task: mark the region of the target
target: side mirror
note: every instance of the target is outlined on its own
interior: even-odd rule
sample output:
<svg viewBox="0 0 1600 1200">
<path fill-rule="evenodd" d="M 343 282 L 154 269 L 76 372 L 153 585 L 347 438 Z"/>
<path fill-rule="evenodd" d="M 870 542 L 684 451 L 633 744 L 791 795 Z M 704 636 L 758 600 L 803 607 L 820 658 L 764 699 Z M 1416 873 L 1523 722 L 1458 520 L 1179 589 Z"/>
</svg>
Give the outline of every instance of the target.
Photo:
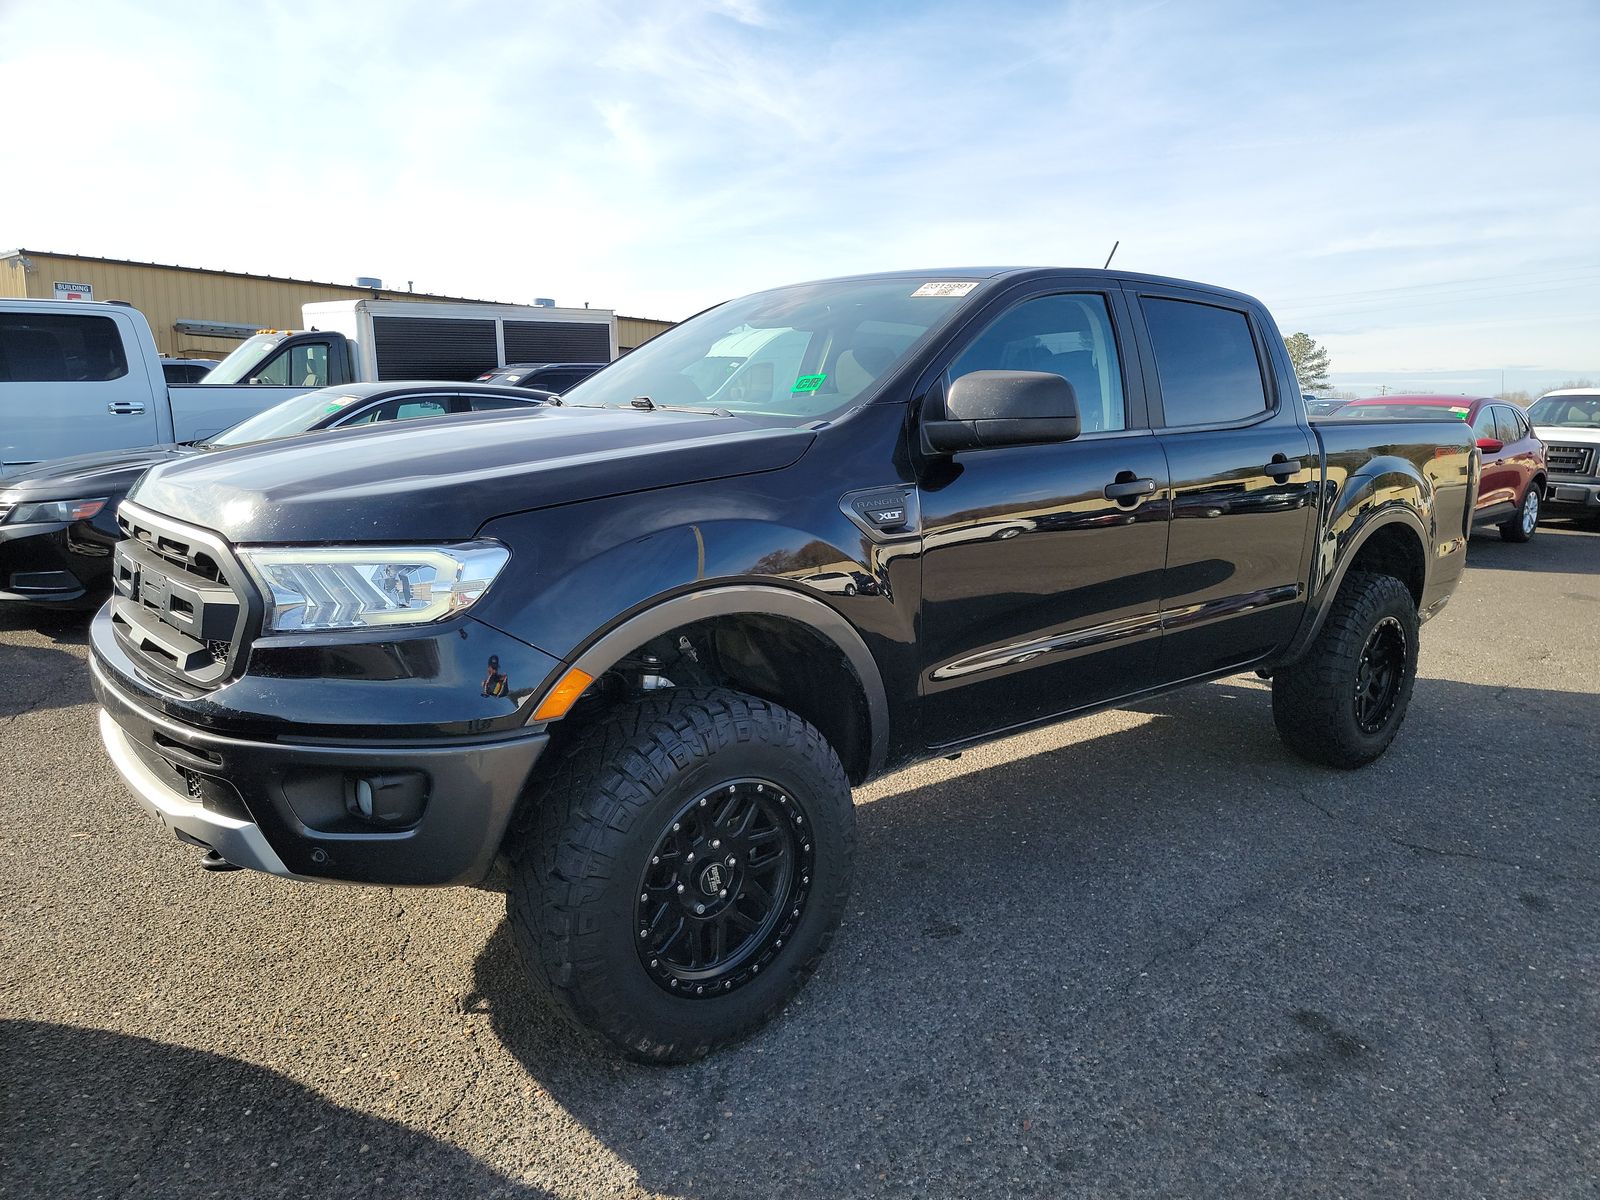
<svg viewBox="0 0 1600 1200">
<path fill-rule="evenodd" d="M 977 371 L 958 377 L 950 387 L 945 401 L 946 419 L 922 421 L 922 436 L 925 449 L 936 454 L 951 454 L 967 450 L 1060 442 L 1078 437 L 1081 427 L 1074 389 L 1066 379 L 1053 373 L 1017 371 Z"/>
<path fill-rule="evenodd" d="M 1482 437 L 1477 440 L 1476 445 L 1479 450 L 1490 453 L 1497 453 L 1504 449 L 1504 444 L 1500 439 L 1489 437 Z"/>
</svg>

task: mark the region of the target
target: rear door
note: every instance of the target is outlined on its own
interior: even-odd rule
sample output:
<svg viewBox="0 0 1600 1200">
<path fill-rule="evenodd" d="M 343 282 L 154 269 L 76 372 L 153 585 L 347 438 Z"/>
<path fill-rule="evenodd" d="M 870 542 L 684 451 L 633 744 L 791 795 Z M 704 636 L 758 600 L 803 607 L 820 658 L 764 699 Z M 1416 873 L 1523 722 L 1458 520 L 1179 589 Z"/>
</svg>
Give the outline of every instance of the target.
<svg viewBox="0 0 1600 1200">
<path fill-rule="evenodd" d="M 923 533 L 923 612 L 921 636 L 924 723 L 928 744 L 937 746 L 1047 718 L 1138 691 L 1152 683 L 1159 642 L 1159 602 L 1166 552 L 1168 499 L 1166 461 L 1145 420 L 1139 362 L 1117 291 L 1099 278 L 1081 287 L 1042 284 L 995 307 L 953 354 L 938 387 L 975 370 L 1053 371 L 1073 384 L 1084 429 L 1078 438 L 1063 443 L 978 450 L 933 461 L 919 487 Z"/>
<path fill-rule="evenodd" d="M 114 310 L 77 312 L 25 310 L 0 312 L 0 472 L 11 471 L 23 464 L 102 450 L 151 445 L 159 440 L 157 404 L 166 402 L 165 380 L 151 381 L 129 316 Z"/>
<path fill-rule="evenodd" d="M 1172 515 L 1163 590 L 1160 680 L 1165 683 L 1253 662 L 1287 643 L 1300 621 L 1305 594 L 1320 466 L 1315 444 L 1300 415 L 1298 392 L 1279 382 L 1293 377 L 1275 331 L 1247 305 L 1211 294 L 1130 282 L 1129 293 L 1146 334 L 1141 340 L 1153 421 L 1171 473 Z"/>
<path fill-rule="evenodd" d="M 1512 498 L 1513 503 L 1520 504 L 1528 486 L 1543 467 L 1543 444 L 1535 435 L 1530 424 L 1524 415 L 1509 405 L 1495 405 L 1495 416 L 1498 435 L 1504 446 L 1503 456 L 1506 462 L 1515 472 L 1515 493 Z"/>
<path fill-rule="evenodd" d="M 1473 438 L 1478 443 L 1481 461 L 1480 484 L 1477 511 L 1481 514 L 1515 505 L 1518 493 L 1517 467 L 1513 461 L 1515 451 L 1502 437 L 1495 413 L 1496 406 L 1485 402 L 1478 409 L 1472 421 Z"/>
</svg>

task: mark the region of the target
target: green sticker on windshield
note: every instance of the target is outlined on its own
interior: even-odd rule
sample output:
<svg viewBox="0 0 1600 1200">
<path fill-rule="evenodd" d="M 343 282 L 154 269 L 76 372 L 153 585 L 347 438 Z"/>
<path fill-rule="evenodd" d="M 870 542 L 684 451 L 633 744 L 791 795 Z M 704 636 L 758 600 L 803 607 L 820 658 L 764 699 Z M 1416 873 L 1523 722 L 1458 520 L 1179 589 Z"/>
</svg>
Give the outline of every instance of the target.
<svg viewBox="0 0 1600 1200">
<path fill-rule="evenodd" d="M 791 393 L 802 393 L 817 392 L 826 378 L 826 373 L 803 376 L 799 377 L 791 389 Z"/>
<path fill-rule="evenodd" d="M 1452 407 L 1448 410 L 1459 419 L 1465 421 L 1470 411 L 1468 407 Z"/>
</svg>

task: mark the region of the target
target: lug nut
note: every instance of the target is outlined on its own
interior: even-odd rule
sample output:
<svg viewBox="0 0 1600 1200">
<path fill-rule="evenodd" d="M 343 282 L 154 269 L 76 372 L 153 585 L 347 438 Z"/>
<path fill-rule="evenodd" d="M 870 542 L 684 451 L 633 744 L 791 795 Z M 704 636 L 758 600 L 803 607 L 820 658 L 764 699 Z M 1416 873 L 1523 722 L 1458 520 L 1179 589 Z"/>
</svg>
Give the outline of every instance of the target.
<svg viewBox="0 0 1600 1200">
<path fill-rule="evenodd" d="M 693 862 L 695 858 L 695 854 L 692 852 L 688 852 L 686 860 L 688 862 Z"/>
<path fill-rule="evenodd" d="M 706 798 L 702 797 L 698 802 L 698 806 L 702 807 L 706 806 L 707 802 Z"/>
<path fill-rule="evenodd" d="M 720 848 L 721 843 L 719 839 L 713 839 L 711 843 L 711 848 L 716 849 Z"/>
<path fill-rule="evenodd" d="M 681 827 L 680 823 L 676 822 L 672 825 L 672 830 L 675 832 L 679 831 Z"/>
<path fill-rule="evenodd" d="M 726 898 L 727 894 L 728 894 L 726 889 L 720 889 L 718 893 L 719 898 Z"/>
<path fill-rule="evenodd" d="M 642 929 L 639 936 L 643 939 L 648 937 L 648 929 Z"/>
<path fill-rule="evenodd" d="M 737 861 L 736 857 L 730 855 L 726 860 L 727 866 L 732 867 L 736 865 Z"/>
<path fill-rule="evenodd" d="M 686 889 L 685 884 L 679 883 L 676 888 L 676 892 L 681 895 Z"/>
<path fill-rule="evenodd" d="M 696 903 L 695 909 L 696 915 L 703 915 L 705 911 L 705 905 Z"/>
<path fill-rule="evenodd" d="M 660 860 L 659 856 L 652 856 L 651 861 L 652 865 L 659 865 Z"/>
<path fill-rule="evenodd" d="M 648 902 L 649 897 L 647 893 L 645 894 L 641 894 L 640 898 L 641 902 Z"/>
</svg>

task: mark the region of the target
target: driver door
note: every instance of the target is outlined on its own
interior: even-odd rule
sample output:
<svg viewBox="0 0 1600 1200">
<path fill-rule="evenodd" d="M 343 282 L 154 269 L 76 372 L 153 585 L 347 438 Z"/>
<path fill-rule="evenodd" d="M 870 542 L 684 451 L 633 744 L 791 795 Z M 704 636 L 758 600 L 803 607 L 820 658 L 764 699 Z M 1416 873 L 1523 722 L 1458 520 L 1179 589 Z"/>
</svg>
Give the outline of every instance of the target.
<svg viewBox="0 0 1600 1200">
<path fill-rule="evenodd" d="M 1153 683 L 1160 640 L 1160 611 L 1170 508 L 1167 466 L 1161 446 L 1146 424 L 1138 362 L 1128 338 L 1117 291 L 1085 290 L 1027 296 L 992 317 L 948 366 L 943 383 L 977 370 L 1049 371 L 1072 383 L 1083 428 L 1078 438 L 1066 442 L 968 451 L 932 463 L 919 486 L 923 525 L 922 708 L 928 745 L 949 745 L 1009 727 L 1021 726 L 1139 691 Z"/>
</svg>

